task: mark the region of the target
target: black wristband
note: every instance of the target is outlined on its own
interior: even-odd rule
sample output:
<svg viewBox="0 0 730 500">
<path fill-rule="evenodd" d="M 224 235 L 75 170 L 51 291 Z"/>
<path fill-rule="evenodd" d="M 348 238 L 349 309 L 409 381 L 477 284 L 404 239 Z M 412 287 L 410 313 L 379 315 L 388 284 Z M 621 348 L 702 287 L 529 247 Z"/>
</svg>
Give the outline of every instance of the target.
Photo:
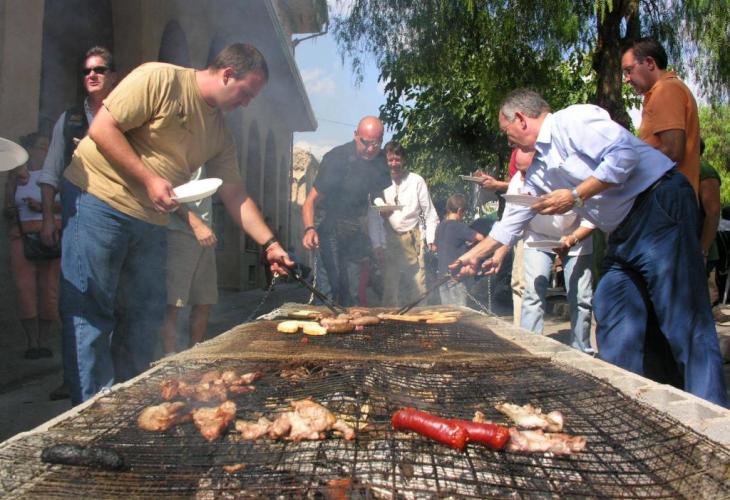
<svg viewBox="0 0 730 500">
<path fill-rule="evenodd" d="M 263 249 L 264 253 L 265 252 L 272 246 L 277 243 L 278 243 L 278 240 L 275 238 L 277 237 L 272 237 L 262 245 Z"/>
<path fill-rule="evenodd" d="M 316 231 L 316 227 L 314 226 L 308 226 L 304 228 L 303 233 L 304 234 L 306 234 L 309 230 L 313 230 Z"/>
</svg>

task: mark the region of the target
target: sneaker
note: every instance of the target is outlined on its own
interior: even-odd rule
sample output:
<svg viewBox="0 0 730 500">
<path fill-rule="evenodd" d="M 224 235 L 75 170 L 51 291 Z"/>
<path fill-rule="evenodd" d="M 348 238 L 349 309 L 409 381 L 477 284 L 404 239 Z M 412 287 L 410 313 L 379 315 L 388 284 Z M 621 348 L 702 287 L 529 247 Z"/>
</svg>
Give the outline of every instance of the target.
<svg viewBox="0 0 730 500">
<path fill-rule="evenodd" d="M 70 398 L 70 391 L 68 386 L 66 383 L 62 383 L 61 385 L 52 391 L 49 395 L 49 400 L 60 400 Z"/>
</svg>

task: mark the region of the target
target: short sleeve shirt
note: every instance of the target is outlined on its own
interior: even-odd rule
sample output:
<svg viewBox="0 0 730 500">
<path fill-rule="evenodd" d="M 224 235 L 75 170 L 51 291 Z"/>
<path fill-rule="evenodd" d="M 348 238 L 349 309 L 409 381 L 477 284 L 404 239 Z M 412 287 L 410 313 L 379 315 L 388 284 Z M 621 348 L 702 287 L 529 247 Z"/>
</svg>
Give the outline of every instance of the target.
<svg viewBox="0 0 730 500">
<path fill-rule="evenodd" d="M 638 134 L 642 140 L 654 147 L 659 147 L 660 141 L 656 134 L 669 130 L 683 130 L 685 134 L 685 154 L 677 169 L 687 177 L 697 193 L 699 188 L 700 151 L 699 134 L 699 122 L 697 104 L 691 92 L 683 82 L 672 72 L 667 72 L 644 96 L 643 104 L 642 119 Z"/>
<path fill-rule="evenodd" d="M 373 197 L 378 195 L 391 184 L 390 176 L 385 157 L 382 152 L 372 160 L 368 161 L 360 158 L 356 153 L 355 141 L 334 148 L 324 155 L 313 185 L 322 196 L 322 207 L 325 211 L 325 218 L 350 219 L 366 216 L 369 204 L 368 195 Z"/>
<path fill-rule="evenodd" d="M 121 128 L 130 144 L 147 168 L 155 174 L 169 181 L 175 186 L 185 183 L 200 165 L 206 164 L 208 176 L 221 178 L 224 183 L 242 182 L 238 170 L 234 143 L 221 111 L 208 105 L 200 94 L 195 77 L 195 70 L 162 63 L 147 63 L 132 71 L 104 101 L 104 105 Z M 144 187 L 131 179 L 117 166 L 108 161 L 88 135 L 80 143 L 64 175 L 68 180 L 121 212 L 148 222 L 161 225 L 167 224 L 169 216 L 155 212 Z"/>
<path fill-rule="evenodd" d="M 467 244 L 476 238 L 477 232 L 472 229 L 463 222 L 455 220 L 444 220 L 437 226 L 436 237 L 436 242 L 438 254 L 438 270 L 440 274 L 445 275 L 448 271 L 448 266 L 467 251 L 468 246 Z"/>
</svg>

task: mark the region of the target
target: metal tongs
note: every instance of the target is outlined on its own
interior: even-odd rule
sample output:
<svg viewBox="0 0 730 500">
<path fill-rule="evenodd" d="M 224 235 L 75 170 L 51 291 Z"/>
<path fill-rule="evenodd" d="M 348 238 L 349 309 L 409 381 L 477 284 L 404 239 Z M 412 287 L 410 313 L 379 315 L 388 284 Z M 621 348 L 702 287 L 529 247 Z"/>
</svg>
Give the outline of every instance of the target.
<svg viewBox="0 0 730 500">
<path fill-rule="evenodd" d="M 443 285 L 452 280 L 456 281 L 456 278 L 450 274 L 447 275 L 438 280 L 434 285 L 421 295 L 418 299 L 407 305 L 398 310 L 395 314 L 398 315 L 402 315 L 406 313 L 425 299 L 434 291 L 441 287 Z"/>
<path fill-rule="evenodd" d="M 303 271 L 300 265 L 298 264 L 288 269 L 291 271 L 290 275 L 303 286 L 307 289 L 325 305 L 330 310 L 336 315 L 346 312 L 346 310 L 330 301 L 328 297 L 313 286 L 303 277 Z"/>
</svg>

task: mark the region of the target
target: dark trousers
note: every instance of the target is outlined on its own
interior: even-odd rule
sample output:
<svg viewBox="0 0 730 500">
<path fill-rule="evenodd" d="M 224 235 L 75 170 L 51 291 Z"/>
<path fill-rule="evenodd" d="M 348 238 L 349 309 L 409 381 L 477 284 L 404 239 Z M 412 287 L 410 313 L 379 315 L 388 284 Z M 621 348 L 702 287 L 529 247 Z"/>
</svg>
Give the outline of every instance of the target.
<svg viewBox="0 0 730 500">
<path fill-rule="evenodd" d="M 702 254 L 697 234 L 697 203 L 694 191 L 684 176 L 677 173 L 671 173 L 638 197 L 629 215 L 610 236 L 604 262 L 604 274 L 594 295 L 594 308 L 597 324 L 597 339 L 600 358 L 638 374 L 647 375 L 646 359 L 656 358 L 656 352 L 647 352 L 656 342 L 646 342 L 648 336 L 660 335 L 666 341 L 686 391 L 727 408 L 727 399 L 718 339 L 709 299 Z"/>
<path fill-rule="evenodd" d="M 322 260 L 326 270 L 331 289 L 333 301 L 338 304 L 345 307 L 354 305 L 353 297 L 350 291 L 350 285 L 348 273 L 348 266 L 356 263 L 358 271 L 360 262 L 370 254 L 370 242 L 360 223 L 356 221 L 325 219 L 318 229 Z"/>
</svg>

